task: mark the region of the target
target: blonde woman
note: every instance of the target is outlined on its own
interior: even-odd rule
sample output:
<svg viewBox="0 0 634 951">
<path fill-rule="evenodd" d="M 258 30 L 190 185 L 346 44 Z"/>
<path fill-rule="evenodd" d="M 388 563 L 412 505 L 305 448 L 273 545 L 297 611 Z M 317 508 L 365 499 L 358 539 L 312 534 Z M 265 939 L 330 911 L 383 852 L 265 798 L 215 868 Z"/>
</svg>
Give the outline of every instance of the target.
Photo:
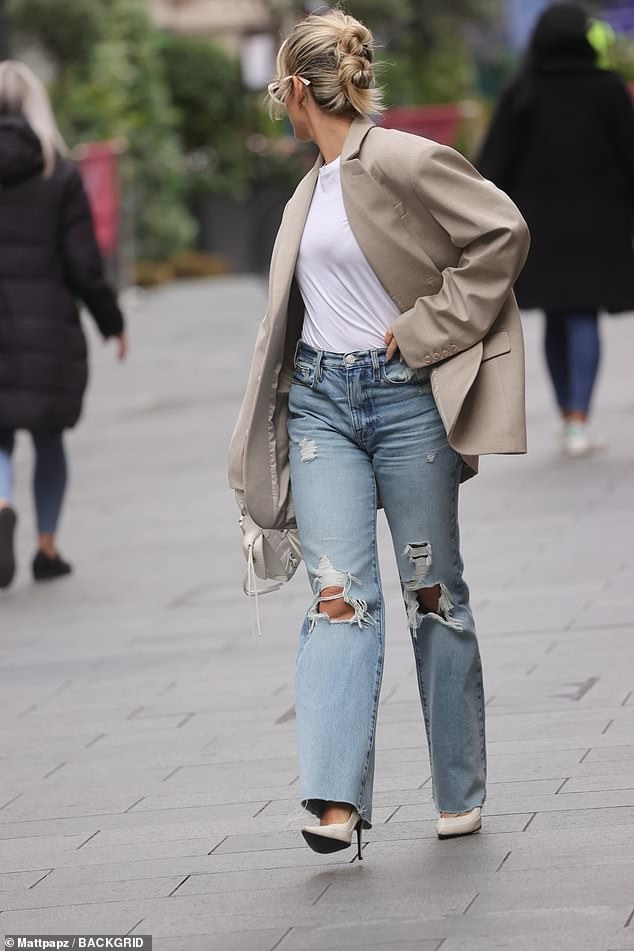
<svg viewBox="0 0 634 951">
<path fill-rule="evenodd" d="M 76 300 L 83 301 L 94 317 L 104 338 L 116 337 L 120 360 L 127 350 L 123 318 L 112 290 L 106 282 L 94 234 L 88 202 L 75 166 L 61 156 L 67 151 L 54 119 L 45 88 L 28 67 L 15 61 L 0 62 L 0 588 L 9 586 L 15 573 L 14 536 L 17 516 L 12 504 L 13 487 L 11 459 L 16 429 L 30 430 L 35 450 L 34 489 L 38 539 L 32 570 L 35 581 L 49 580 L 68 574 L 72 568 L 60 555 L 54 540 L 68 477 L 62 431 L 78 422 L 87 376 L 86 348 Z"/>
<path fill-rule="evenodd" d="M 230 449 L 230 482 L 255 522 L 263 528 L 283 530 L 297 524 L 313 595 L 301 633 L 296 673 L 296 706 L 303 805 L 320 820 L 302 830 L 308 845 L 322 853 L 350 846 L 355 830 L 361 858 L 361 828 L 371 826 L 376 717 L 383 663 L 384 613 L 376 550 L 376 510 L 383 506 L 392 536 L 416 661 L 441 838 L 478 831 L 485 794 L 485 717 L 480 656 L 459 547 L 457 504 L 459 483 L 477 472 L 478 454 L 525 452 L 522 332 L 512 287 L 527 253 L 528 231 L 514 204 L 455 151 L 419 137 L 376 127 L 369 118 L 382 108 L 374 83 L 372 34 L 358 21 L 338 10 L 299 21 L 280 49 L 270 98 L 286 111 L 298 139 L 316 142 L 321 156 L 287 205 L 272 257 L 268 311 L 260 330 L 247 390 Z"/>
</svg>

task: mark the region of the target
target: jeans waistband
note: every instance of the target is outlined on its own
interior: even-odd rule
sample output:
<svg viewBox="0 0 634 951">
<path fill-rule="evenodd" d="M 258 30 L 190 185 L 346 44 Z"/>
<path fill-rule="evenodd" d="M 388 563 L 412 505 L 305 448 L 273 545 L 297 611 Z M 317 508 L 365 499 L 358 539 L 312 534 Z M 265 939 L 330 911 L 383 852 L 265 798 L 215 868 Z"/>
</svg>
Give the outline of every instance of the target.
<svg viewBox="0 0 634 951">
<path fill-rule="evenodd" d="M 352 351 L 345 353 L 338 353 L 315 349 L 300 339 L 296 345 L 295 361 L 300 358 L 311 365 L 339 369 L 348 369 L 352 367 L 360 367 L 367 366 L 377 368 L 387 363 L 386 354 L 387 348 Z"/>
</svg>

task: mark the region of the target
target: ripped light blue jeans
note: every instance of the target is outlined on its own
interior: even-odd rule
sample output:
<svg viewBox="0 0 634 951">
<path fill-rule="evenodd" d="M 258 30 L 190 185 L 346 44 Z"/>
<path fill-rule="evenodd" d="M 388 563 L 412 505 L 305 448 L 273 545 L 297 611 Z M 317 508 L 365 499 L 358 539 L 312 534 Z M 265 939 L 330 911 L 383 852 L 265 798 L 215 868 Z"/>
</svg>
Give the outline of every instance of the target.
<svg viewBox="0 0 634 951">
<path fill-rule="evenodd" d="M 300 537 L 314 596 L 301 630 L 296 672 L 296 703 L 302 800 L 308 810 L 320 816 L 325 801 L 349 803 L 359 811 L 367 827 L 371 825 L 376 720 L 384 656 L 384 609 L 377 556 L 376 510 L 382 504 L 391 531 L 413 645 L 430 755 L 434 798 L 439 811 L 462 813 L 482 804 L 486 794 L 485 720 L 481 662 L 459 547 L 457 504 L 462 459 L 449 445 L 432 395 L 428 368 L 412 370 L 397 357 L 386 363 L 386 350 L 357 351 L 346 355 L 319 351 L 299 342 L 289 399 L 289 443 L 292 489 Z M 333 620 L 319 608 L 323 600 L 341 599 L 341 594 L 320 595 L 325 588 L 342 589 L 349 619 Z M 441 585 L 436 613 L 422 608 L 416 592 Z"/>
</svg>

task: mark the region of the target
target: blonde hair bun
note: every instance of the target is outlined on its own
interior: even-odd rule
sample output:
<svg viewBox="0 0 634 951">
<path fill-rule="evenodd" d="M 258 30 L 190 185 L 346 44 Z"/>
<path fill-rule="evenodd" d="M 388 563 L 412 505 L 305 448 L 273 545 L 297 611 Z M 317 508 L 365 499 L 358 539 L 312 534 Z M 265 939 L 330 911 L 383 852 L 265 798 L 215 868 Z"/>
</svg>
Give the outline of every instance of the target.
<svg viewBox="0 0 634 951">
<path fill-rule="evenodd" d="M 367 89 L 371 86 L 374 76 L 371 64 L 365 59 L 349 54 L 342 57 L 339 64 L 339 74 L 343 85 L 350 84 L 361 89 Z"/>
<path fill-rule="evenodd" d="M 280 86 L 278 95 L 271 97 L 273 110 L 284 103 L 284 97 L 290 92 L 290 83 L 281 86 L 282 79 L 294 75 L 300 76 L 310 81 L 310 91 L 320 109 L 335 115 L 371 117 L 383 112 L 382 93 L 375 85 L 375 73 L 373 64 L 374 40 L 372 33 L 364 24 L 339 9 L 333 9 L 324 14 L 312 14 L 297 22 L 279 50 L 277 61 L 277 81 Z"/>
</svg>

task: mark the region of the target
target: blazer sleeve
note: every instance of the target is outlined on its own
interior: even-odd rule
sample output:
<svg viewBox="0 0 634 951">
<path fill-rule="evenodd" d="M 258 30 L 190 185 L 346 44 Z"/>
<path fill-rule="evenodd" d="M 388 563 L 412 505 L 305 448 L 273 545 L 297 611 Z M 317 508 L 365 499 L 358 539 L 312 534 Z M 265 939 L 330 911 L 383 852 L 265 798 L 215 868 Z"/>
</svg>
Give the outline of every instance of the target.
<svg viewBox="0 0 634 951">
<path fill-rule="evenodd" d="M 448 147 L 436 145 L 422 154 L 416 149 L 410 168 L 412 192 L 444 230 L 460 253 L 457 265 L 442 270 L 443 283 L 437 294 L 418 298 L 413 307 L 397 318 L 392 327 L 399 348 L 407 364 L 414 368 L 435 363 L 448 356 L 471 347 L 485 336 L 498 316 L 526 259 L 529 245 L 528 227 L 515 205 L 502 191 L 481 176 L 463 156 Z"/>
<path fill-rule="evenodd" d="M 62 221 L 62 249 L 66 280 L 74 295 L 82 300 L 94 318 L 104 339 L 119 334 L 124 330 L 124 320 L 114 292 L 106 279 L 101 254 L 97 243 L 88 199 L 79 172 L 71 165 L 66 183 Z"/>
</svg>

